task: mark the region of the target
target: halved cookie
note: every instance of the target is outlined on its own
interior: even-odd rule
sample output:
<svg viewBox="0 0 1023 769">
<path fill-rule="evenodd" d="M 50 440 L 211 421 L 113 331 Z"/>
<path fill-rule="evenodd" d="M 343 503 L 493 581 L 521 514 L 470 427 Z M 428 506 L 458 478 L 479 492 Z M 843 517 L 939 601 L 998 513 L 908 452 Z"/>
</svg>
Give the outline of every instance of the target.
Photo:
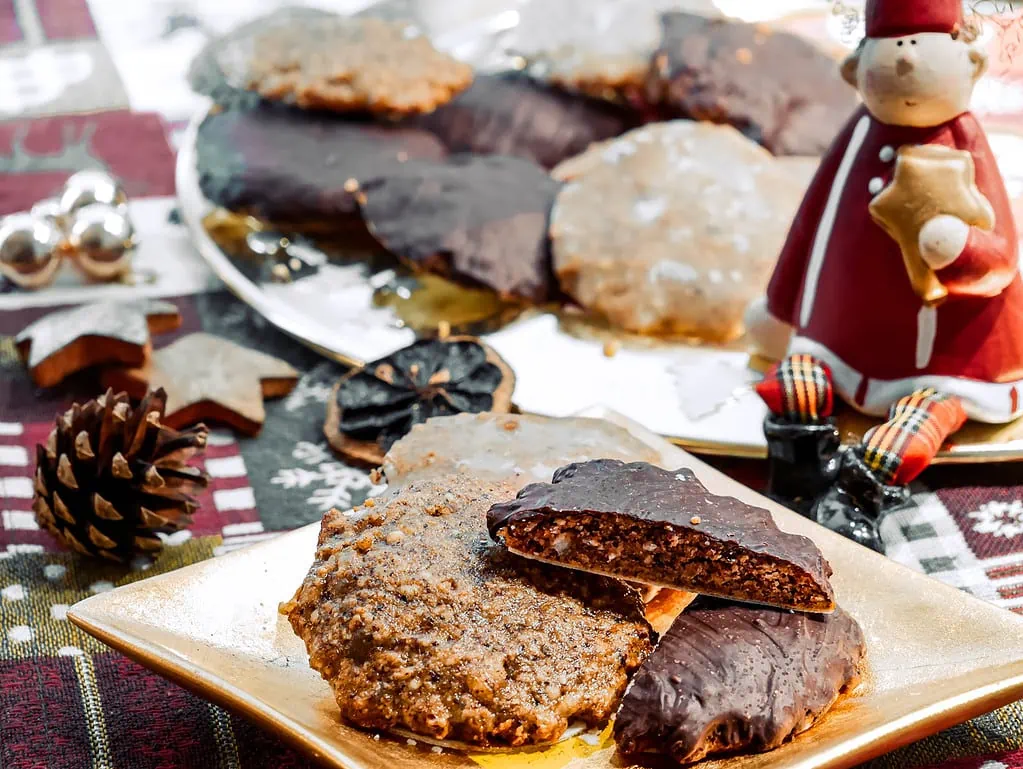
<svg viewBox="0 0 1023 769">
<path fill-rule="evenodd" d="M 513 500 L 495 504 L 488 513 L 488 527 L 492 537 L 520 555 L 572 568 L 674 589 L 811 612 L 829 613 L 835 610 L 834 594 L 828 579 L 832 569 L 814 543 L 806 537 L 780 531 L 769 512 L 733 498 L 712 495 L 688 468 L 670 471 L 645 463 L 602 459 L 568 465 L 555 472 L 552 482 L 533 484 L 523 488 Z"/>
</svg>

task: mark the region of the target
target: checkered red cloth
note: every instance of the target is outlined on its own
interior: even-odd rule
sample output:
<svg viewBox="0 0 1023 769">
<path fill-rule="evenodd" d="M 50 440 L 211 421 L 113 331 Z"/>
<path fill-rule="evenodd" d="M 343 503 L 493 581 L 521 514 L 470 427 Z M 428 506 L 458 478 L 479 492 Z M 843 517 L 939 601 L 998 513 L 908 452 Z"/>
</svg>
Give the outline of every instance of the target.
<svg viewBox="0 0 1023 769">
<path fill-rule="evenodd" d="M 185 565 L 319 519 L 330 506 L 349 507 L 362 501 L 373 487 L 365 473 L 336 461 L 320 435 L 323 405 L 340 370 L 290 341 L 226 293 L 192 249 L 182 228 L 172 222 L 174 141 L 184 121 L 202 104 L 184 85 L 185 65 L 207 36 L 274 7 L 275 0 L 235 0 L 225 3 L 171 0 L 0 0 L 0 214 L 21 209 L 56 191 L 70 173 L 85 168 L 108 168 L 125 181 L 142 243 L 135 265 L 150 280 L 138 287 L 83 286 L 66 277 L 42 294 L 28 295 L 0 285 L 0 768 L 5 769 L 221 769 L 308 767 L 311 763 L 260 729 L 150 673 L 68 625 L 66 607 L 92 593 Z M 100 389 L 91 374 L 78 375 L 54 390 L 37 391 L 16 359 L 11 336 L 55 305 L 143 292 L 172 298 L 184 315 L 183 329 L 155 341 L 161 347 L 180 334 L 203 329 L 284 357 L 304 374 L 290 397 L 268 404 L 267 424 L 258 440 L 237 439 L 228 432 L 213 433 L 203 464 L 213 479 L 192 529 L 172 537 L 162 558 L 149 571 L 128 571 L 63 552 L 36 525 L 30 512 L 33 447 L 69 402 L 95 396 Z M 893 558 L 1013 611 L 1023 611 L 1023 494 L 1018 467 L 958 467 L 924 476 L 912 508 L 886 521 L 883 533 Z M 877 767 L 933 766 L 943 769 L 1023 769 L 1023 709 L 1014 705 L 875 761 Z M 1010 120 L 1023 111 L 1023 76 L 996 61 L 986 103 L 1002 111 L 991 120 Z M 721 461 L 719 466 L 745 483 L 760 485 L 762 468 L 754 463 Z"/>
</svg>

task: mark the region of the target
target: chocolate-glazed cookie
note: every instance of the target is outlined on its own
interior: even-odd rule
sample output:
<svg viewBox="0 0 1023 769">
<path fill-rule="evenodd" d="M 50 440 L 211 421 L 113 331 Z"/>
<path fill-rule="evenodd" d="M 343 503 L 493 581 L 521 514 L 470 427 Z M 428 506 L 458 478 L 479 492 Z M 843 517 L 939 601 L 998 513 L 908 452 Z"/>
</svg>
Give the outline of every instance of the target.
<svg viewBox="0 0 1023 769">
<path fill-rule="evenodd" d="M 816 615 L 733 604 L 715 599 L 700 598 L 678 617 L 633 680 L 615 720 L 614 737 L 623 754 L 651 753 L 665 755 L 680 763 L 692 763 L 714 753 L 770 750 L 811 726 L 829 709 L 842 692 L 856 687 L 865 658 L 865 637 L 855 620 L 840 608 L 830 615 Z"/>
<path fill-rule="evenodd" d="M 467 155 L 452 156 L 445 162 L 411 161 L 362 183 L 360 201 L 363 215 L 372 233 L 385 248 L 412 266 L 474 285 L 488 286 L 502 296 L 543 302 L 555 294 L 547 231 L 548 215 L 559 185 L 538 165 L 516 157 Z"/>
<path fill-rule="evenodd" d="M 197 145 L 198 167 L 201 192 L 211 201 L 229 210 L 251 214 L 286 230 L 364 231 L 355 196 L 359 181 L 369 174 L 377 174 L 414 158 L 439 159 L 447 155 L 444 147 L 431 133 L 412 127 L 396 127 L 356 121 L 346 121 L 329 114 L 308 112 L 264 104 L 251 109 L 214 110 L 199 126 Z"/>
<path fill-rule="evenodd" d="M 548 168 L 583 151 L 593 142 L 616 136 L 639 122 L 639 116 L 631 110 L 584 96 L 557 90 L 543 85 L 520 73 L 504 73 L 495 75 L 478 75 L 471 87 L 445 106 L 415 119 L 416 124 L 434 132 L 452 152 L 507 155 L 528 159 Z"/>
<path fill-rule="evenodd" d="M 672 11 L 662 16 L 662 39 L 647 79 L 647 99 L 663 105 L 669 116 L 731 124 L 778 155 L 822 155 L 856 105 L 855 93 L 840 77 L 837 63 L 804 39 L 790 33 L 774 31 L 765 26 Z"/>
<path fill-rule="evenodd" d="M 688 468 L 670 471 L 642 462 L 626 464 L 618 460 L 602 459 L 568 465 L 555 472 L 552 483 L 534 483 L 522 489 L 514 500 L 498 503 L 488 513 L 487 524 L 492 536 L 518 554 L 568 567 L 675 589 L 757 603 L 825 613 L 835 610 L 834 595 L 828 579 L 832 569 L 811 539 L 779 530 L 769 512 L 734 498 L 712 495 Z"/>
</svg>

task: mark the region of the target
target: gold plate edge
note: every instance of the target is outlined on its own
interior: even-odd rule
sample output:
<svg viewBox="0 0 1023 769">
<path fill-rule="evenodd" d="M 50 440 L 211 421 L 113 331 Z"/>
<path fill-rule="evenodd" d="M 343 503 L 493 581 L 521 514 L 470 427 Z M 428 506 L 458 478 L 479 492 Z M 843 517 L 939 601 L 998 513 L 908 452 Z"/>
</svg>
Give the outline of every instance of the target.
<svg viewBox="0 0 1023 769">
<path fill-rule="evenodd" d="M 242 712 L 300 749 L 319 759 L 329 760 L 342 769 L 364 769 L 361 764 L 353 762 L 331 745 L 309 734 L 303 725 L 282 715 L 274 708 L 175 654 L 162 653 L 160 645 L 139 638 L 90 615 L 90 606 L 104 604 L 107 594 L 100 594 L 83 600 L 69 609 L 68 617 L 77 626 L 102 642 L 160 674 L 202 696 Z M 1023 660 L 985 666 L 979 670 L 1004 671 L 1004 677 L 996 682 L 949 696 L 890 722 L 814 752 L 793 764 L 796 769 L 845 769 L 1023 697 Z M 668 448 L 655 434 L 605 407 L 596 406 L 580 411 L 577 416 L 602 419 L 629 430 L 643 442 Z M 309 536 L 309 530 L 320 526 L 312 523 L 272 539 L 218 558 L 217 563 L 234 558 L 251 557 L 253 552 L 277 547 L 287 538 Z M 147 590 L 152 580 L 170 579 L 183 570 L 177 571 L 125 586 L 119 590 Z M 210 567 L 211 561 L 207 560 L 182 568 L 200 570 Z M 993 612 L 999 609 L 968 594 L 967 600 L 977 601 Z M 927 577 L 905 567 L 900 567 L 915 577 Z"/>
<path fill-rule="evenodd" d="M 275 709 L 250 696 L 246 692 L 207 672 L 176 654 L 172 655 L 158 645 L 120 632 L 115 628 L 76 610 L 92 599 L 85 599 L 68 610 L 67 618 L 76 626 L 105 644 L 165 678 L 203 698 L 247 716 L 264 728 L 313 758 L 321 761 L 329 759 L 342 769 L 365 769 L 361 765 L 336 752 L 333 747 L 310 735 L 302 725 L 282 715 Z"/>
<path fill-rule="evenodd" d="M 281 715 L 277 710 L 251 697 L 247 693 L 175 655 L 169 657 L 158 645 L 122 634 L 119 630 L 78 610 L 101 596 L 95 596 L 78 603 L 68 611 L 68 618 L 73 624 L 102 642 L 162 676 L 204 698 L 248 716 L 258 724 L 317 760 L 328 760 L 341 769 L 365 769 L 328 744 L 310 735 L 301 724 Z M 866 761 L 1023 698 L 1023 660 L 1005 665 L 991 665 L 989 671 L 1007 667 L 1018 672 L 1000 681 L 945 698 L 893 721 L 831 746 L 818 755 L 809 756 L 792 765 L 793 769 L 850 769 Z"/>
<path fill-rule="evenodd" d="M 936 465 L 977 464 L 978 462 L 993 463 L 1017 462 L 1023 460 L 1023 441 L 1018 440 L 1000 444 L 955 444 L 949 449 L 941 449 L 931 464 Z M 762 460 L 767 458 L 767 448 L 733 443 L 700 441 L 674 436 L 663 436 L 666 440 L 683 449 L 699 455 Z"/>
</svg>

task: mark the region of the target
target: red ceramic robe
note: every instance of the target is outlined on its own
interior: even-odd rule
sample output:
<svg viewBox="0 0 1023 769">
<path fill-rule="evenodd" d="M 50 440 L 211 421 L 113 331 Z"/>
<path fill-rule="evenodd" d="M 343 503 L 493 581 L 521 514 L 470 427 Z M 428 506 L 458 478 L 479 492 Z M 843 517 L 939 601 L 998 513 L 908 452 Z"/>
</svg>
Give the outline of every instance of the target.
<svg viewBox="0 0 1023 769">
<path fill-rule="evenodd" d="M 920 387 L 933 386 L 943 392 L 962 397 L 971 418 L 1004 423 L 1023 413 L 1019 396 L 1023 378 L 1023 284 L 1020 273 L 1016 230 L 1005 186 L 982 129 L 969 111 L 940 126 L 925 128 L 894 126 L 877 121 L 861 106 L 827 152 L 799 210 L 767 291 L 768 311 L 793 325 L 795 330 L 790 352 L 816 354 L 832 367 L 837 393 L 862 411 L 882 417 L 893 402 Z M 909 144 L 937 144 L 969 151 L 974 159 L 977 186 L 992 204 L 997 222 L 990 232 L 973 227 L 962 256 L 936 273 L 950 295 L 936 310 L 925 310 L 910 284 L 897 243 L 872 220 L 867 207 L 874 196 L 892 181 L 897 148 Z"/>
</svg>

